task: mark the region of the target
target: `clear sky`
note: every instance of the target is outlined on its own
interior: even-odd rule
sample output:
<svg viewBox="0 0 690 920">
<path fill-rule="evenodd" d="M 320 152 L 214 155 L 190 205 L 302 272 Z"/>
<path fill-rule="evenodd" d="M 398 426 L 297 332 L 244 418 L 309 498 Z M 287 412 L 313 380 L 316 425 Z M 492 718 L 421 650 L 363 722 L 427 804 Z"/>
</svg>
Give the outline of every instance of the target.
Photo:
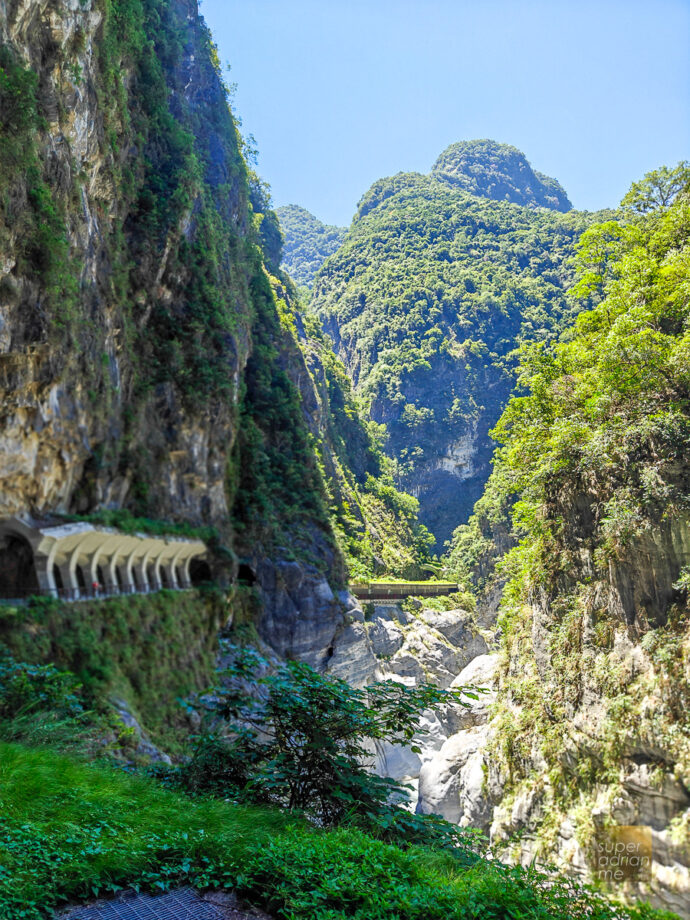
<svg viewBox="0 0 690 920">
<path fill-rule="evenodd" d="M 427 172 L 442 149 L 459 140 L 486 137 L 520 147 L 535 168 L 559 179 L 576 208 L 592 210 L 617 204 L 632 182 L 652 168 L 690 157 L 690 0 L 334 0 L 203 0 L 201 9 L 218 45 L 221 61 L 231 63 L 230 81 L 238 84 L 234 107 L 242 122 L 242 133 L 254 135 L 259 152 L 257 170 L 272 187 L 274 205 L 301 204 L 327 223 L 348 225 L 357 203 L 375 179 L 401 171 Z"/>
</svg>

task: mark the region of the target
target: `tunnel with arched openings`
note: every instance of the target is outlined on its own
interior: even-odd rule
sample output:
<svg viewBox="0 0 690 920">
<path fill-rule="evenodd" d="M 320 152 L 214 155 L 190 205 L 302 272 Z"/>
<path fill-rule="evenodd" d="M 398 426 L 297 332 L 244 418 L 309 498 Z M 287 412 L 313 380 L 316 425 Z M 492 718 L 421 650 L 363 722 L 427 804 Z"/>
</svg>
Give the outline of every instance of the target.
<svg viewBox="0 0 690 920">
<path fill-rule="evenodd" d="M 113 528 L 101 527 L 86 522 L 60 523 L 35 522 L 29 519 L 12 518 L 0 522 L 0 599 L 20 599 L 36 594 L 47 594 L 69 600 L 133 593 L 147 593 L 165 588 L 174 591 L 193 587 L 192 567 L 204 577 L 197 577 L 198 582 L 210 580 L 210 568 L 205 558 L 207 549 L 203 541 L 194 538 L 122 533 Z"/>
</svg>

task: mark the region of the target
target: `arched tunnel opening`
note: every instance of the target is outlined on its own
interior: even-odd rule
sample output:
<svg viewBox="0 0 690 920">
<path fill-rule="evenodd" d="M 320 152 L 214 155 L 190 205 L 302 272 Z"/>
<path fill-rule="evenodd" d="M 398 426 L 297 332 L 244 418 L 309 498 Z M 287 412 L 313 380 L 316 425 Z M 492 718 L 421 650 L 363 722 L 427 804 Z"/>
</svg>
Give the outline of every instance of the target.
<svg viewBox="0 0 690 920">
<path fill-rule="evenodd" d="M 27 540 L 17 535 L 11 534 L 2 534 L 0 538 L 0 596 L 6 598 L 23 597 L 33 594 L 38 594 L 40 590 L 34 560 L 33 550 Z"/>
<path fill-rule="evenodd" d="M 209 563 L 204 559 L 193 558 L 190 563 L 189 570 L 189 574 L 192 586 L 197 587 L 201 585 L 207 584 L 212 581 L 212 573 Z"/>
<path fill-rule="evenodd" d="M 240 585 L 252 587 L 257 583 L 256 575 L 251 566 L 245 563 L 241 563 L 238 569 L 237 580 Z"/>
</svg>

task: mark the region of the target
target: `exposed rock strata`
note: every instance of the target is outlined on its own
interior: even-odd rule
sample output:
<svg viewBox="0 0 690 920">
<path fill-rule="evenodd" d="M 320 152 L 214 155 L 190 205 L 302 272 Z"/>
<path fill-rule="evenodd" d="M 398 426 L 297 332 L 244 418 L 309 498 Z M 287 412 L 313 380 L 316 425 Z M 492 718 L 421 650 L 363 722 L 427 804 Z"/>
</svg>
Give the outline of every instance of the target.
<svg viewBox="0 0 690 920">
<path fill-rule="evenodd" d="M 117 187 L 118 177 L 132 151 L 125 143 L 115 155 L 106 134 L 99 44 L 103 39 L 104 18 L 100 3 L 71 1 L 58 7 L 41 0 L 27 0 L 0 6 L 1 40 L 37 73 L 47 123 L 37 149 L 55 200 L 64 203 L 70 262 L 79 266 L 80 303 L 92 332 L 87 347 L 65 351 L 31 320 L 41 315 L 42 283 L 19 269 L 21 241 L 10 229 L 3 250 L 0 325 L 3 331 L 0 462 L 0 514 L 120 506 L 129 499 L 137 471 L 124 461 L 123 440 L 129 439 L 128 455 L 135 457 L 140 443 L 154 459 L 157 472 L 150 499 L 159 516 L 218 522 L 228 515 L 224 476 L 236 429 L 233 401 L 210 400 L 203 410 L 189 411 L 175 384 L 161 385 L 135 405 L 132 394 L 136 370 L 126 338 L 129 321 L 112 293 L 114 239 L 124 225 L 135 235 L 136 223 Z M 214 167 L 204 178 L 214 190 L 229 181 L 232 171 L 222 125 L 212 128 L 224 95 L 204 48 L 193 2 L 176 2 L 174 11 L 186 23 L 186 48 L 177 68 L 169 72 L 173 105 L 190 105 L 207 114 L 207 142 L 218 150 Z M 144 327 L 156 302 L 164 301 L 174 313 L 184 295 L 184 278 L 172 272 L 169 255 L 183 232 L 190 240 L 197 231 L 192 220 L 183 227 L 170 227 L 158 264 L 138 274 L 140 289 L 129 294 L 139 306 L 138 325 Z M 246 319 L 242 317 L 235 337 L 226 343 L 227 373 L 238 382 L 250 348 Z M 227 204 L 241 226 L 244 203 L 236 181 Z"/>
<path fill-rule="evenodd" d="M 501 712 L 489 726 L 487 799 L 492 804 L 491 837 L 501 857 L 528 865 L 535 858 L 591 880 L 596 870 L 596 842 L 612 826 L 639 826 L 650 830 L 652 846 L 651 876 L 625 882 L 623 890 L 628 897 L 645 899 L 685 916 L 690 916 L 690 736 L 687 725 L 690 655 L 682 592 L 673 586 L 690 563 L 687 519 L 676 515 L 640 535 L 606 568 L 594 566 L 588 546 L 593 522 L 585 515 L 568 523 L 579 536 L 578 549 L 583 568 L 572 570 L 557 592 L 535 591 L 531 604 L 523 610 L 526 643 L 513 643 L 501 680 Z M 565 681 L 555 640 L 563 615 L 563 596 L 566 588 L 578 592 L 578 646 L 571 651 L 574 668 Z M 535 680 L 542 702 L 538 713 L 529 708 L 514 689 L 516 679 Z M 510 757 L 509 726 L 523 726 L 517 741 L 521 755 Z M 563 776 L 576 786 L 578 796 L 564 797 Z"/>
<path fill-rule="evenodd" d="M 323 520 L 307 520 L 298 550 L 313 561 L 298 565 L 266 538 L 269 528 L 253 521 L 261 536 L 233 533 L 233 479 L 249 361 L 257 350 L 257 296 L 267 298 L 265 269 L 272 257 L 254 228 L 265 202 L 255 200 L 222 83 L 212 61 L 208 36 L 194 0 L 173 0 L 165 9 L 156 34 L 148 36 L 162 65 L 163 95 L 178 128 L 166 127 L 165 116 L 146 120 L 157 103 L 155 74 L 143 87 L 137 55 L 149 52 L 130 48 L 137 12 L 121 36 L 111 8 L 95 0 L 70 0 L 57 6 L 45 0 L 11 0 L 0 4 L 0 41 L 14 63 L 35 73 L 40 118 L 27 141 L 65 242 L 60 265 L 70 275 L 60 296 L 54 296 L 36 257 L 25 259 L 22 221 L 31 217 L 31 180 L 21 168 L 7 180 L 12 219 L 0 216 L 0 516 L 127 509 L 146 517 L 215 526 L 240 556 L 254 551 L 265 608 L 260 629 L 272 635 L 281 653 L 300 655 L 322 667 L 329 655 L 334 634 L 343 627 L 345 608 L 328 586 L 344 581 L 342 564 Z M 300 398 L 295 401 L 315 439 L 322 439 L 329 417 L 296 339 L 279 325 L 276 302 L 267 303 L 277 328 L 262 359 L 285 371 Z M 205 284 L 216 284 L 218 299 L 207 317 L 197 315 Z M 197 392 L 212 360 L 216 381 L 199 400 Z M 201 283 L 194 281 L 193 253 L 207 259 Z M 219 258 L 207 248 L 210 233 L 222 235 Z M 146 221 L 149 208 L 162 211 L 154 232 Z M 326 474 L 337 477 L 337 465 L 325 449 Z M 225 554 L 227 577 L 237 567 L 230 552 Z M 105 46 L 120 56 L 113 66 Z M 184 156 L 174 146 L 192 144 Z M 188 199 L 176 212 L 175 199 Z"/>
</svg>

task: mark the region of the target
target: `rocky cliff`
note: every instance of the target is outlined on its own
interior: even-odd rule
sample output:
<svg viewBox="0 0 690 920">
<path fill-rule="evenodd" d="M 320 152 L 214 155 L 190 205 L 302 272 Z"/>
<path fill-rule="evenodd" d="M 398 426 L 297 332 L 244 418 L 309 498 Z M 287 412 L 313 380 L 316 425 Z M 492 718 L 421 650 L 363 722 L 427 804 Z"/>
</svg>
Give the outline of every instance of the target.
<svg viewBox="0 0 690 920">
<path fill-rule="evenodd" d="M 502 443 L 488 488 L 469 527 L 458 529 L 448 562 L 458 576 L 474 584 L 480 595 L 501 590 L 502 663 L 498 675 L 498 695 L 485 740 L 484 826 L 507 859 L 548 861 L 601 882 L 596 855 L 620 826 L 642 828 L 651 850 L 649 871 L 622 883 L 622 891 L 690 916 L 690 774 L 688 572 L 690 563 L 688 451 L 689 439 L 687 244 L 690 212 L 687 163 L 674 170 L 659 170 L 635 185 L 623 202 L 626 212 L 624 224 L 602 223 L 583 235 L 577 292 L 596 293 L 597 307 L 581 314 L 565 342 L 553 348 L 528 350 L 523 359 L 524 396 L 511 400 L 496 432 Z M 451 756 L 435 778 L 441 787 L 458 765 Z"/>
<path fill-rule="evenodd" d="M 345 581 L 345 558 L 356 558 L 364 575 L 381 563 L 383 536 L 395 528 L 400 567 L 416 559 L 414 505 L 399 528 L 395 508 L 398 493 L 384 483 L 378 450 L 345 387 L 346 378 L 320 335 L 309 336 L 294 310 L 294 288 L 279 275 L 281 237 L 264 185 L 247 167 L 212 42 L 194 0 L 82 0 L 57 5 L 44 0 L 0 4 L 0 515 L 90 514 L 122 510 L 151 520 L 214 526 L 223 552 L 217 557 L 221 582 L 235 577 L 239 557 L 250 567 L 264 603 L 259 626 L 286 653 L 307 653 L 298 634 L 312 632 L 311 657 L 343 625 L 344 605 L 331 592 Z"/>
<path fill-rule="evenodd" d="M 79 510 L 130 503 L 159 517 L 218 523 L 227 519 L 226 466 L 236 436 L 240 383 L 251 347 L 251 280 L 262 268 L 252 253 L 248 181 L 220 81 L 209 56 L 210 41 L 192 4 L 72 3 L 56 5 L 39 0 L 0 7 L 3 70 L 2 213 L 0 219 L 2 250 L 3 397 L 2 512 Z M 208 275 L 199 271 L 200 254 L 208 245 L 216 257 L 207 263 Z"/>
</svg>

